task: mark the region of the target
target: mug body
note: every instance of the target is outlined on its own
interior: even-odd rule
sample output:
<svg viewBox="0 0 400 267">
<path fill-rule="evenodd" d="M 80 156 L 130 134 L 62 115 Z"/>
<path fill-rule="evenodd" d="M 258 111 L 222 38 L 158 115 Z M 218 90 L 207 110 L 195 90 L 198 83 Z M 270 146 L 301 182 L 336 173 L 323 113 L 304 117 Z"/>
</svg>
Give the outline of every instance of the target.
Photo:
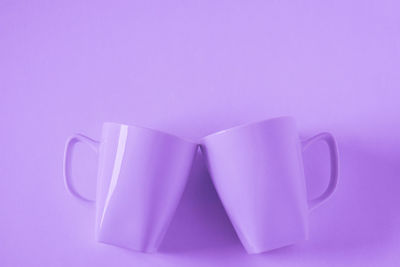
<svg viewBox="0 0 400 267">
<path fill-rule="evenodd" d="M 201 147 L 206 157 L 208 167 L 218 194 L 231 221 L 241 241 L 248 253 L 258 253 L 274 249 L 307 239 L 308 233 L 307 210 L 308 212 L 302 157 L 301 146 L 294 119 L 290 117 L 283 117 L 236 127 L 207 136 L 203 139 Z"/>
<path fill-rule="evenodd" d="M 115 245 L 137 251 L 148 252 L 156 251 L 165 233 L 180 199 L 185 186 L 197 145 L 193 143 L 166 133 L 139 127 L 113 123 L 105 123 L 103 127 L 99 150 L 99 160 L 96 209 L 96 239 L 101 242 Z"/>
</svg>

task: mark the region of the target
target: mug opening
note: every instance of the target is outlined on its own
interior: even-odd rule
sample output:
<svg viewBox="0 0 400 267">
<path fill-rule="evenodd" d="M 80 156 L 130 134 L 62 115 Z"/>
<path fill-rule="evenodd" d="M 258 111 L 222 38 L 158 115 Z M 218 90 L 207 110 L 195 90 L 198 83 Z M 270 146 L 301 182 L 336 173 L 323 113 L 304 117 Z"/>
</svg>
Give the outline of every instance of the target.
<svg viewBox="0 0 400 267">
<path fill-rule="evenodd" d="M 103 126 L 106 125 L 123 126 L 137 128 L 144 130 L 153 132 L 161 134 L 166 135 L 175 139 L 179 139 L 179 140 L 187 142 L 193 144 L 197 144 L 197 142 L 195 142 L 192 140 L 190 140 L 174 134 L 160 130 L 148 127 L 136 125 L 137 124 L 127 124 L 115 122 L 105 122 L 104 121 Z"/>
<path fill-rule="evenodd" d="M 209 134 L 202 138 L 201 139 L 202 143 L 201 141 L 202 144 L 204 140 L 208 138 L 226 133 L 243 128 L 257 124 L 262 123 L 271 122 L 277 120 L 290 120 L 294 121 L 295 120 L 293 116 L 280 116 L 278 117 L 268 119 L 260 120 L 259 120 L 251 122 L 238 125 L 225 129 Z"/>
</svg>

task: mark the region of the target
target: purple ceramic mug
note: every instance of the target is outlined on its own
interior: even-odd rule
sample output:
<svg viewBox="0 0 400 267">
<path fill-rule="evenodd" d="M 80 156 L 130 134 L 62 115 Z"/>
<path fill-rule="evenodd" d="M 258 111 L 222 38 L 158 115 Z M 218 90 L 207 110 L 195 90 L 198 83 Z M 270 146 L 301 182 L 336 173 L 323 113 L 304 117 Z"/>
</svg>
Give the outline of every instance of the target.
<svg viewBox="0 0 400 267">
<path fill-rule="evenodd" d="M 282 117 L 232 128 L 205 137 L 202 141 L 201 147 L 206 156 L 208 167 L 218 194 L 241 241 L 248 253 L 259 253 L 291 244 L 308 238 L 308 212 L 325 200 L 332 194 L 336 186 L 338 177 L 338 155 L 336 142 L 330 133 L 322 133 L 303 141 L 300 140 L 294 119 L 290 117 Z M 311 144 L 319 140 L 324 141 L 328 144 L 331 162 L 331 175 L 328 187 L 320 196 L 314 199 L 308 200 L 305 183 L 302 155 L 302 151 Z"/>
<path fill-rule="evenodd" d="M 150 129 L 113 123 L 105 123 L 103 127 L 101 141 L 96 141 L 81 134 L 77 134 L 68 139 L 65 149 L 64 162 L 64 175 L 66 188 L 77 198 L 84 201 L 93 202 L 77 192 L 71 182 L 70 175 L 71 149 L 76 142 L 85 142 L 99 154 L 98 178 L 96 200 L 96 239 L 101 242 L 115 245 L 137 251 L 150 252 L 156 251 L 164 235 L 183 192 L 195 153 L 198 145 L 172 135 Z"/>
</svg>

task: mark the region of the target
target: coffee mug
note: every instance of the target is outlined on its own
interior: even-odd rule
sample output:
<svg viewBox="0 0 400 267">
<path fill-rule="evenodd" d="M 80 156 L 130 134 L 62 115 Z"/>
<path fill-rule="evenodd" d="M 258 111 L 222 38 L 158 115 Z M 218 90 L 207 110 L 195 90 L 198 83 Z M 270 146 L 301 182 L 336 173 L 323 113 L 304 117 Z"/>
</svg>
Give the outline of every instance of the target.
<svg viewBox="0 0 400 267">
<path fill-rule="evenodd" d="M 70 177 L 71 167 L 71 149 L 75 143 L 82 142 L 87 144 L 98 153 L 99 159 L 97 182 L 95 235 L 98 241 L 141 252 L 153 252 L 157 250 L 171 220 L 183 192 L 196 150 L 197 144 L 172 135 L 158 131 L 140 127 L 114 123 L 103 123 L 101 142 L 99 142 L 81 134 L 75 134 L 67 140 L 64 157 L 64 179 L 67 190 L 80 200 L 88 202 L 94 202 L 81 195 L 74 187 Z"/>
<path fill-rule="evenodd" d="M 308 212 L 323 202 L 334 192 L 338 177 L 338 155 L 336 141 L 330 133 L 321 133 L 308 139 L 301 141 L 298 135 L 295 120 L 290 117 L 282 117 L 236 127 L 209 135 L 202 139 L 201 148 L 206 157 L 207 164 L 215 187 L 226 211 L 241 241 L 248 253 L 259 253 L 292 244 L 296 242 L 308 239 Z M 330 182 L 325 191 L 317 198 L 308 200 L 303 167 L 302 151 L 317 141 L 323 141 L 327 143 L 330 151 Z"/>
</svg>

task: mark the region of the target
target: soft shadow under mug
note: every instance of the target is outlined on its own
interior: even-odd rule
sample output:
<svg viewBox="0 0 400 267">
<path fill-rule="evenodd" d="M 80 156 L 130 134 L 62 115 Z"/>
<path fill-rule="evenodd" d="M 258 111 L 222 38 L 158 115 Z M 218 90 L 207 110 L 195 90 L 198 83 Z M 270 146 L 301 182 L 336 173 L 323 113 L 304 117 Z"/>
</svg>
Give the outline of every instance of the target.
<svg viewBox="0 0 400 267">
<path fill-rule="evenodd" d="M 225 209 L 241 241 L 248 253 L 260 253 L 308 239 L 308 212 L 325 200 L 332 194 L 336 186 L 338 177 L 338 155 L 336 143 L 332 135 L 328 133 L 322 133 L 305 140 L 300 140 L 294 119 L 290 117 L 283 117 L 236 127 L 207 136 L 202 140 L 201 149 L 205 154 L 209 170 L 214 184 Z M 328 187 L 320 196 L 314 199 L 308 200 L 303 169 L 302 151 L 315 142 L 320 140 L 326 142 L 329 146 L 331 165 L 331 174 Z"/>
<path fill-rule="evenodd" d="M 100 142 L 94 140 L 81 134 L 74 135 L 67 140 L 64 158 L 64 175 L 66 188 L 76 197 L 84 201 L 93 202 L 80 194 L 74 187 L 70 177 L 71 150 L 74 144 L 78 142 L 86 143 L 98 153 L 99 157 L 96 200 L 96 215 L 95 234 L 98 241 L 142 252 L 153 252 L 157 250 L 169 224 L 183 192 L 195 153 L 197 144 L 166 133 L 145 128 L 114 123 L 104 123 Z"/>
</svg>

